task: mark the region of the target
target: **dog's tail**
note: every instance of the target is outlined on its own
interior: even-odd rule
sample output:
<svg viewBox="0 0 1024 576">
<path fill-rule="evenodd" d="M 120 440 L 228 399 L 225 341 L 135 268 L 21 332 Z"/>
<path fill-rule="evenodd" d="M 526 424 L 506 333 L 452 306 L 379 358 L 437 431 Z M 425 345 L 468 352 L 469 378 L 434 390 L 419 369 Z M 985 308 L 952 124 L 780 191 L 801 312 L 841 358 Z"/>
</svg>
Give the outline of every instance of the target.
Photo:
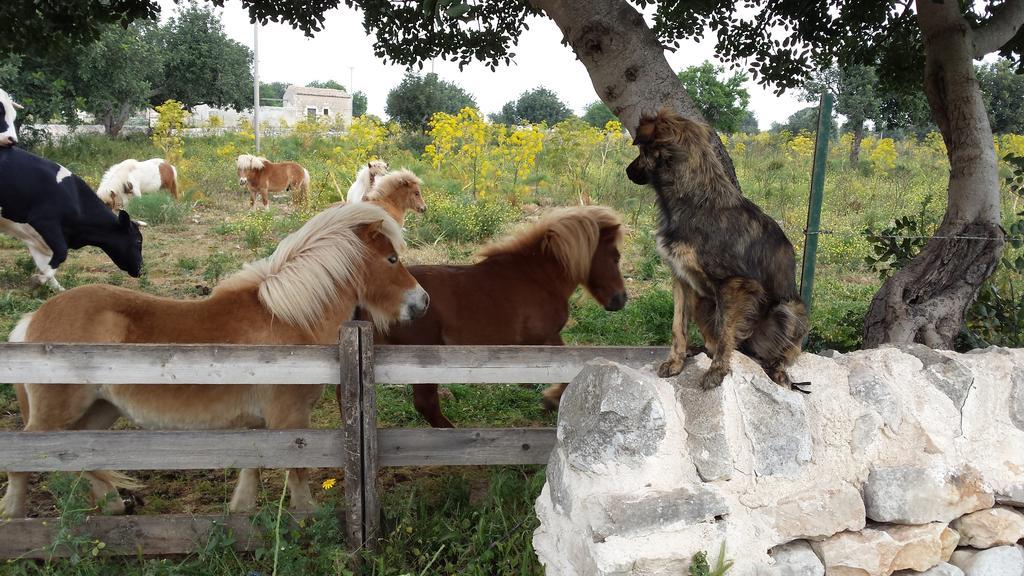
<svg viewBox="0 0 1024 576">
<path fill-rule="evenodd" d="M 799 298 L 780 302 L 770 309 L 760 322 L 754 332 L 754 336 L 747 341 L 751 353 L 765 365 L 784 367 L 793 363 L 800 354 L 803 341 L 809 330 L 809 322 L 805 305 Z"/>
</svg>

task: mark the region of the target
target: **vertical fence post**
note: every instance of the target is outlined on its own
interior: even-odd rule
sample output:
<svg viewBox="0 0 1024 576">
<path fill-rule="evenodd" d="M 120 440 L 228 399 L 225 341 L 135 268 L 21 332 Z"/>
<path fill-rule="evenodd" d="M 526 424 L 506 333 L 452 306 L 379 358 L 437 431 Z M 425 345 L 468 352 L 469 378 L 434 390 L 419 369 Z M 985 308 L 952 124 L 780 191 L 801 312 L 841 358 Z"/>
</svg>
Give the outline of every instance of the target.
<svg viewBox="0 0 1024 576">
<path fill-rule="evenodd" d="M 817 246 L 820 229 L 820 218 L 823 196 L 823 190 L 829 143 L 831 121 L 832 95 L 826 91 L 821 97 L 819 109 L 807 220 L 804 232 L 805 236 L 800 284 L 800 294 L 810 316 L 811 311 Z"/>
<path fill-rule="evenodd" d="M 339 355 L 341 367 L 341 382 L 337 395 L 344 431 L 345 459 L 345 474 L 346 536 L 349 548 L 353 550 L 366 546 L 372 546 L 378 529 L 380 512 L 376 483 L 378 464 L 376 424 L 376 403 L 373 370 L 373 329 L 371 323 L 360 321 L 343 323 L 339 340 Z"/>
</svg>

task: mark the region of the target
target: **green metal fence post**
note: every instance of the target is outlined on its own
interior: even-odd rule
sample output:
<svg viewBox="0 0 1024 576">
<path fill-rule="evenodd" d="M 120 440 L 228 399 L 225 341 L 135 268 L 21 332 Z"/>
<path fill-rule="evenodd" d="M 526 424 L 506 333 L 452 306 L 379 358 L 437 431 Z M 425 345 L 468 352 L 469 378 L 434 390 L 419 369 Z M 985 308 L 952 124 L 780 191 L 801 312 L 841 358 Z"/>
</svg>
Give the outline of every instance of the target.
<svg viewBox="0 0 1024 576">
<path fill-rule="evenodd" d="M 816 255 L 818 241 L 825 172 L 828 153 L 833 96 L 826 92 L 820 99 L 815 149 L 810 189 L 808 213 L 804 233 L 805 237 L 800 284 L 800 294 L 810 316 L 811 311 Z"/>
</svg>

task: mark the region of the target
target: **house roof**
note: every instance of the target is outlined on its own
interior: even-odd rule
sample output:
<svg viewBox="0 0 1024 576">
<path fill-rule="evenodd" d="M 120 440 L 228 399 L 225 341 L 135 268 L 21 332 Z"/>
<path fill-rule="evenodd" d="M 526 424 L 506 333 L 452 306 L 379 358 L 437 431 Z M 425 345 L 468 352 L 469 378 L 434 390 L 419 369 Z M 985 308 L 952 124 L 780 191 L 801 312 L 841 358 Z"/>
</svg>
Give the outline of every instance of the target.
<svg viewBox="0 0 1024 576">
<path fill-rule="evenodd" d="M 346 91 L 333 89 L 304 87 L 295 85 L 290 85 L 286 91 L 295 95 L 302 95 L 321 96 L 341 98 L 346 98 L 350 97 Z"/>
</svg>

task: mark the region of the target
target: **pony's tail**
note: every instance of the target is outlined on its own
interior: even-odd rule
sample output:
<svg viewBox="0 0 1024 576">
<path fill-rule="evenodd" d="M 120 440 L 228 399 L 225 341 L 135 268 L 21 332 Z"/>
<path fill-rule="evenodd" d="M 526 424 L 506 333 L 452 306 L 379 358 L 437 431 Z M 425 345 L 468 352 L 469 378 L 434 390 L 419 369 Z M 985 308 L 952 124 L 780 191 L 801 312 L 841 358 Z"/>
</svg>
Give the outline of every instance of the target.
<svg viewBox="0 0 1024 576">
<path fill-rule="evenodd" d="M 303 179 L 300 185 L 300 199 L 303 205 L 308 205 L 310 200 L 310 175 L 307 169 L 303 168 Z"/>
<path fill-rule="evenodd" d="M 169 184 L 169 191 L 173 198 L 177 200 L 179 197 L 177 175 L 177 171 L 175 167 L 169 164 L 168 163 L 171 173 L 171 178 Z"/>
<path fill-rule="evenodd" d="M 139 490 L 146 485 L 127 475 L 120 472 L 107 470 L 89 471 L 89 474 L 101 481 L 108 483 L 116 488 L 128 490 Z"/>
<path fill-rule="evenodd" d="M 18 322 L 8 337 L 8 342 L 17 343 L 22 343 L 27 341 L 27 332 L 34 312 L 24 315 Z M 14 387 L 16 396 L 22 417 L 22 421 L 26 424 L 28 423 L 30 411 L 29 399 L 23 384 L 15 384 Z"/>
</svg>

